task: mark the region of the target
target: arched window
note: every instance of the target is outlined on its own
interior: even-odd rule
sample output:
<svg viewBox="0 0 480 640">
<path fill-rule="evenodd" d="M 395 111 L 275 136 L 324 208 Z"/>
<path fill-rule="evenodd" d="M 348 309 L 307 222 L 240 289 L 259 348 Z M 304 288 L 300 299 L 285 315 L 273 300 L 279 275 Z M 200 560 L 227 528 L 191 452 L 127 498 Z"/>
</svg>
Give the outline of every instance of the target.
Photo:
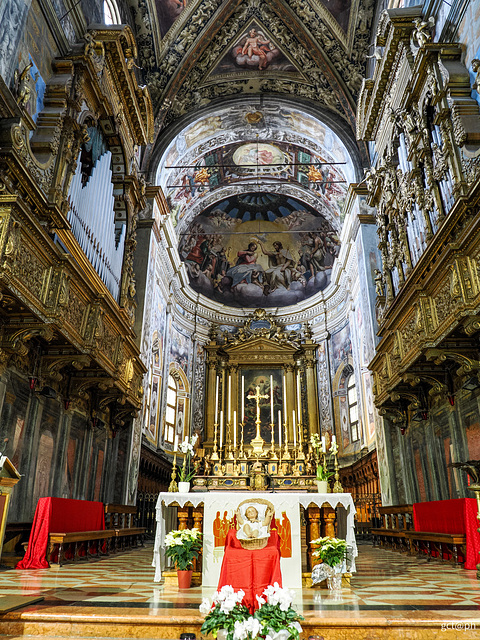
<svg viewBox="0 0 480 640">
<path fill-rule="evenodd" d="M 103 5 L 104 9 L 104 21 L 106 25 L 121 24 L 120 15 L 115 0 L 105 0 Z"/>
<path fill-rule="evenodd" d="M 352 372 L 347 381 L 347 399 L 350 428 L 352 442 L 358 441 L 360 436 L 359 435 L 358 410 L 358 401 L 354 375 Z"/>
<path fill-rule="evenodd" d="M 178 392 L 177 383 L 173 376 L 169 374 L 168 379 L 166 410 L 165 433 L 165 442 L 172 444 L 174 444 L 177 407 L 177 396 Z"/>
</svg>

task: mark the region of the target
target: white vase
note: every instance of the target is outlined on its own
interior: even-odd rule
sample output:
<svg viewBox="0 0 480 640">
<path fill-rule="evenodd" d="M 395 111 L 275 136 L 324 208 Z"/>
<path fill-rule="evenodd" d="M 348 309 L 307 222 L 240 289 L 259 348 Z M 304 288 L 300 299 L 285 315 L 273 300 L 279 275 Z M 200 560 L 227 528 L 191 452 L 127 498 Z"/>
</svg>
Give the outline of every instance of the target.
<svg viewBox="0 0 480 640">
<path fill-rule="evenodd" d="M 320 493 L 325 494 L 323 493 L 328 493 L 328 481 L 324 480 L 316 480 L 317 487 L 317 491 Z"/>
<path fill-rule="evenodd" d="M 190 489 L 190 482 L 178 482 L 178 491 L 181 493 L 188 493 Z"/>
</svg>

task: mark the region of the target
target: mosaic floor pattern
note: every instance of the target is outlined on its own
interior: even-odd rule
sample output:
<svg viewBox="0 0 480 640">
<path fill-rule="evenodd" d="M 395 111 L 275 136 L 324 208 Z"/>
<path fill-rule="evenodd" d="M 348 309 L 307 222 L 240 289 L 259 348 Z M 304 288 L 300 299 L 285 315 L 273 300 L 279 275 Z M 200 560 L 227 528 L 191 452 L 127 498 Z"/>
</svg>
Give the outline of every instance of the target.
<svg viewBox="0 0 480 640">
<path fill-rule="evenodd" d="M 370 624 L 391 627 L 408 621 L 410 625 L 420 621 L 433 631 L 453 628 L 445 625 L 457 625 L 457 631 L 462 630 L 461 638 L 480 638 L 480 584 L 474 571 L 466 571 L 449 564 L 415 558 L 363 544 L 358 547 L 357 571 L 352 577 L 349 586 L 344 585 L 341 593 L 333 596 L 325 587 L 296 590 L 294 604 L 303 614 L 308 625 L 320 620 L 322 625 L 337 625 L 349 622 L 360 626 Z M 211 596 L 214 590 L 200 587 L 180 592 L 176 587 L 153 583 L 154 570 L 151 566 L 152 546 L 147 546 L 123 554 L 82 564 L 42 570 L 20 571 L 4 568 L 0 572 L 0 598 L 10 596 L 43 596 L 42 602 L 0 617 L 0 633 L 14 636 L 16 627 L 1 627 L 2 622 L 35 619 L 52 620 L 77 614 L 86 620 L 103 615 L 141 619 L 147 615 L 150 624 L 153 619 L 183 620 L 186 630 L 188 621 L 198 627 L 202 619 L 197 609 L 203 596 Z M 354 637 L 337 633 L 336 638 Z M 366 638 L 387 637 L 374 635 L 361 636 Z M 156 637 L 180 637 L 166 634 Z M 448 633 L 437 637 L 448 638 Z M 24 627 L 22 635 L 27 635 Z M 138 633 L 131 637 L 141 637 Z"/>
</svg>

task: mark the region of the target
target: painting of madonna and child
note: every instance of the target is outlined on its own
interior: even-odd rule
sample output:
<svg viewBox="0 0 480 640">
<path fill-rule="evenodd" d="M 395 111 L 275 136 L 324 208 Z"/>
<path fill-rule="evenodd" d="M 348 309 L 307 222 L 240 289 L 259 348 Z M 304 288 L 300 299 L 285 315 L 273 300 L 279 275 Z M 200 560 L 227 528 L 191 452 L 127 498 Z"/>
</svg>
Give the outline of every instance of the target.
<svg viewBox="0 0 480 640">
<path fill-rule="evenodd" d="M 261 307 L 288 306 L 299 302 L 324 289 L 330 283 L 332 267 L 340 249 L 340 242 L 337 233 L 328 221 L 311 207 L 293 198 L 278 194 L 255 193 L 236 195 L 213 205 L 196 217 L 182 236 L 179 247 L 180 256 L 185 263 L 192 288 L 210 298 L 227 305 L 239 307 Z"/>
</svg>

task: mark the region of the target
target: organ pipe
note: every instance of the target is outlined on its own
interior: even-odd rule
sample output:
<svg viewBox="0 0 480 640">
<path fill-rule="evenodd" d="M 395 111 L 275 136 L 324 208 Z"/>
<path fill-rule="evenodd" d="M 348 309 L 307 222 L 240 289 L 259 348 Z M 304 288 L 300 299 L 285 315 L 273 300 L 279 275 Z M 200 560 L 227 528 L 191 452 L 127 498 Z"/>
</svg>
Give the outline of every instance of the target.
<svg viewBox="0 0 480 640">
<path fill-rule="evenodd" d="M 86 183 L 82 185 L 82 164 L 79 156 L 75 174 L 71 184 L 68 199 L 70 207 L 68 217 L 72 232 L 86 256 L 115 299 L 118 300 L 119 296 L 124 249 L 125 235 L 125 224 L 122 224 L 121 233 L 116 235 L 116 230 L 111 163 L 112 154 L 107 149 L 97 160 L 91 174 Z"/>
</svg>

